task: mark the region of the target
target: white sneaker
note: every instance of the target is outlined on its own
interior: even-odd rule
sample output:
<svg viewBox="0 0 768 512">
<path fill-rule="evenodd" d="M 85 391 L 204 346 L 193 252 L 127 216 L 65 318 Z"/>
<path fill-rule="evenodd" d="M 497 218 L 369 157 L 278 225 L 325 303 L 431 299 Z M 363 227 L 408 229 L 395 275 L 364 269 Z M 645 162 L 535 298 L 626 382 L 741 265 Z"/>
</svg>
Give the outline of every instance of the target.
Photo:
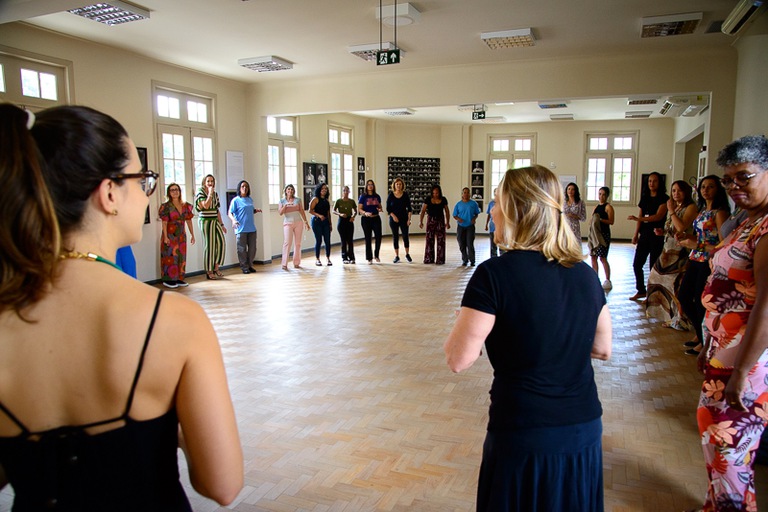
<svg viewBox="0 0 768 512">
<path fill-rule="evenodd" d="M 609 281 L 611 280 L 605 280 L 602 285 L 602 287 L 604 290 L 608 290 L 612 289 L 612 283 Z"/>
</svg>

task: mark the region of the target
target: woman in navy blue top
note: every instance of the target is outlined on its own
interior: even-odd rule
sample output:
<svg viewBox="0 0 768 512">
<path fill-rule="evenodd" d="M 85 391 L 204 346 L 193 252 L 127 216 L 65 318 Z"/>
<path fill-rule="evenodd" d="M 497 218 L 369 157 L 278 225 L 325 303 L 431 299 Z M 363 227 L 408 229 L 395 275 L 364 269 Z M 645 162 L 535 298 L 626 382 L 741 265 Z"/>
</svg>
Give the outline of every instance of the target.
<svg viewBox="0 0 768 512">
<path fill-rule="evenodd" d="M 562 192 L 557 176 L 542 166 L 509 170 L 498 187 L 496 204 L 492 210 L 497 243 L 506 253 L 483 262 L 468 282 L 456 323 L 444 346 L 449 367 L 456 373 L 469 368 L 485 349 L 494 370 L 488 428 L 480 471 L 477 511 L 523 510 L 602 511 L 603 507 L 601 434 L 601 409 L 590 358 L 608 359 L 611 352 L 611 322 L 603 291 L 594 271 L 583 260 L 580 241 L 574 238 L 562 209 Z"/>
<path fill-rule="evenodd" d="M 380 215 L 383 209 L 380 195 L 376 193 L 376 187 L 373 180 L 367 180 L 365 191 L 360 197 L 358 201 L 358 213 L 361 218 L 361 224 L 364 233 L 366 252 L 366 259 L 368 264 L 372 264 L 374 257 L 377 263 L 381 261 L 379 257 L 382 238 L 382 227 Z M 375 237 L 375 249 L 372 248 L 372 242 Z"/>
<path fill-rule="evenodd" d="M 8 481 L 14 490 L 14 511 L 191 511 L 179 477 L 177 448 L 181 447 L 187 457 L 190 479 L 196 491 L 224 505 L 233 501 L 243 485 L 243 460 L 220 347 L 212 325 L 198 304 L 180 294 L 166 294 L 125 274 L 113 262 L 118 248 L 139 242 L 149 199 L 155 188 L 157 173 L 143 170 L 137 151 L 121 124 L 110 117 L 87 107 L 65 106 L 44 110 L 35 116 L 7 103 L 0 107 L 0 206 L 23 213 L 23 221 L 0 223 L 0 324 L 0 488 Z"/>
</svg>

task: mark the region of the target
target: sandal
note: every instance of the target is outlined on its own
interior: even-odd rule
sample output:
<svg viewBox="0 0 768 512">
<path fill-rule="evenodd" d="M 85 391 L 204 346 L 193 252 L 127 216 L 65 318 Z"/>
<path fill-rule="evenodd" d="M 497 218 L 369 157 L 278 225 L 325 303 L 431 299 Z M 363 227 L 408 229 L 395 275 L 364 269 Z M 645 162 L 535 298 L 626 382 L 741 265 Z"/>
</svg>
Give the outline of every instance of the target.
<svg viewBox="0 0 768 512">
<path fill-rule="evenodd" d="M 214 273 L 215 272 L 207 272 L 206 277 L 209 280 L 216 280 L 218 279 Z"/>
<path fill-rule="evenodd" d="M 220 270 L 219 271 L 218 269 L 214 271 L 215 275 L 218 277 L 223 277 L 223 275 Z"/>
</svg>

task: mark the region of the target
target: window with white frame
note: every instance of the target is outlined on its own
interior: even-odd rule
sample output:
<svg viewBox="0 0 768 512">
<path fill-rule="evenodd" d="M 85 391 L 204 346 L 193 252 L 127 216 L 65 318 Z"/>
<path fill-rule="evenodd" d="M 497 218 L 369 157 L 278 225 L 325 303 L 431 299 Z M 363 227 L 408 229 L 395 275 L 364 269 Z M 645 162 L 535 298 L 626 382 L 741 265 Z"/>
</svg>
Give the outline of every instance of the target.
<svg viewBox="0 0 768 512">
<path fill-rule="evenodd" d="M 71 74 L 71 63 L 50 58 L 50 63 L 45 56 L 39 56 L 27 58 L 21 55 L 13 55 L 0 51 L 0 100 L 14 103 L 35 109 L 42 109 L 69 103 L 68 92 L 68 78 Z"/>
<path fill-rule="evenodd" d="M 536 136 L 532 134 L 525 135 L 503 136 L 495 136 L 491 137 L 491 150 L 490 154 L 491 168 L 491 187 L 490 194 L 497 187 L 507 170 L 514 168 L 519 168 L 529 166 L 535 163 L 535 148 Z"/>
<path fill-rule="evenodd" d="M 334 200 L 340 198 L 342 189 L 345 185 L 353 188 L 355 184 L 353 178 L 352 128 L 331 125 L 328 130 L 328 134 L 330 161 L 330 195 Z"/>
<path fill-rule="evenodd" d="M 224 191 L 223 177 L 217 175 L 215 164 L 215 141 L 216 137 L 212 117 L 214 98 L 195 93 L 155 86 L 154 93 L 154 114 L 160 154 L 159 163 L 163 190 L 172 183 L 178 184 L 181 189 L 183 198 L 191 203 L 205 175 L 212 174 L 217 178 L 217 188 L 222 196 Z"/>
<path fill-rule="evenodd" d="M 269 136 L 267 152 L 267 182 L 269 201 L 270 205 L 277 205 L 282 197 L 284 188 L 291 183 L 299 194 L 302 187 L 298 181 L 298 145 L 296 125 L 296 118 L 292 117 L 279 118 L 270 116 L 266 119 Z"/>
<path fill-rule="evenodd" d="M 613 202 L 630 202 L 632 198 L 632 182 L 635 171 L 637 147 L 637 131 L 628 133 L 595 133 L 587 134 L 586 151 L 587 201 L 598 201 L 598 190 L 605 185 L 611 189 L 611 198 Z"/>
</svg>

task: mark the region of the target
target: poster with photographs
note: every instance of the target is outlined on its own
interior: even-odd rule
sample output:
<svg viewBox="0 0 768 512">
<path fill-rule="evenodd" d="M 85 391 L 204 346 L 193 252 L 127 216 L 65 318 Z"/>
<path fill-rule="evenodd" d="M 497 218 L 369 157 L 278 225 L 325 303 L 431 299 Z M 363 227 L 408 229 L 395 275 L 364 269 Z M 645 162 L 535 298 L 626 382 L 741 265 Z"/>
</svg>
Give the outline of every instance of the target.
<svg viewBox="0 0 768 512">
<path fill-rule="evenodd" d="M 409 194 L 414 211 L 419 211 L 423 202 L 431 193 L 432 185 L 440 185 L 440 158 L 420 157 L 388 157 L 388 179 L 387 188 L 390 189 L 395 178 L 399 177 L 404 181 L 406 190 Z"/>
<path fill-rule="evenodd" d="M 305 187 L 304 190 L 304 199 L 303 199 L 305 211 L 309 209 L 309 205 L 311 201 L 314 196 L 314 187 Z"/>
<path fill-rule="evenodd" d="M 365 188 L 366 179 L 365 178 L 365 157 L 358 157 L 357 162 L 357 189 L 358 193 L 357 196 L 358 198 L 364 194 Z"/>
<path fill-rule="evenodd" d="M 318 163 L 316 166 L 316 184 L 327 183 L 327 168 L 326 164 Z"/>
<path fill-rule="evenodd" d="M 474 175 L 478 175 L 476 174 L 483 175 L 484 173 L 484 162 L 482 161 L 472 161 L 471 169 L 471 173 Z"/>
<path fill-rule="evenodd" d="M 480 160 L 471 161 L 470 173 L 471 199 L 476 200 L 482 211 L 484 198 L 485 184 L 484 162 Z"/>
<path fill-rule="evenodd" d="M 303 183 L 305 187 L 314 187 L 317 183 L 317 164 L 313 162 L 303 162 Z"/>
</svg>

